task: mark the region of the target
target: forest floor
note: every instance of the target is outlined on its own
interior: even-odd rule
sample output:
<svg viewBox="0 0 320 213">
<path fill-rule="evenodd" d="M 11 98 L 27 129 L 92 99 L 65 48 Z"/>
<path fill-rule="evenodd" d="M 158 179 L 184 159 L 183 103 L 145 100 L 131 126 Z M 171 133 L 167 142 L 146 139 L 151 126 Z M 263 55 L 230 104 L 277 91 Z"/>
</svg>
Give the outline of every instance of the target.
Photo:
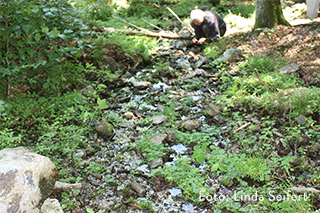
<svg viewBox="0 0 320 213">
<path fill-rule="evenodd" d="M 42 97 L 19 83 L 12 100 L 5 100 L 8 113 L 2 114 L 1 146 L 23 145 L 51 158 L 58 167 L 61 182 L 81 183 L 82 190 L 53 194 L 61 203 L 66 212 L 230 212 L 314 212 L 320 209 L 320 197 L 310 193 L 304 201 L 282 200 L 236 200 L 231 198 L 238 192 L 243 195 L 258 195 L 264 197 L 273 191 L 284 197 L 295 187 L 291 196 L 311 190 L 320 193 L 319 177 L 320 161 L 320 115 L 320 59 L 319 18 L 312 21 L 305 18 L 305 4 L 294 4 L 290 1 L 285 1 L 289 6 L 284 9 L 285 17 L 293 26 L 279 26 L 274 29 L 265 29 L 252 32 L 252 17 L 242 23 L 242 17 L 232 13 L 227 35 L 216 42 L 199 47 L 190 45 L 191 41 L 158 39 L 109 33 L 94 35 L 83 43 L 90 44 L 79 51 L 82 55 L 72 59 L 72 67 L 63 68 L 80 72 L 75 89 L 67 87 L 57 95 Z M 231 49 L 238 49 L 241 53 L 221 63 L 218 58 Z M 102 125 L 103 120 L 113 125 L 112 133 L 107 136 L 96 127 Z M 113 57 L 120 69 L 115 71 L 109 70 L 109 65 L 104 62 L 105 56 Z M 281 73 L 281 67 L 294 64 L 300 67 L 289 73 Z M 210 200 L 199 197 L 202 192 L 212 196 L 217 194 L 224 199 Z M 172 26 L 181 26 L 179 22 L 163 19 Z M 115 20 L 110 19 L 106 21 L 106 26 L 113 26 Z M 250 1 L 250 15 L 254 10 L 254 4 Z M 227 5 L 224 11 L 236 6 Z M 148 60 L 143 61 L 143 54 L 147 55 Z M 153 47 L 156 51 L 148 53 Z"/>
</svg>

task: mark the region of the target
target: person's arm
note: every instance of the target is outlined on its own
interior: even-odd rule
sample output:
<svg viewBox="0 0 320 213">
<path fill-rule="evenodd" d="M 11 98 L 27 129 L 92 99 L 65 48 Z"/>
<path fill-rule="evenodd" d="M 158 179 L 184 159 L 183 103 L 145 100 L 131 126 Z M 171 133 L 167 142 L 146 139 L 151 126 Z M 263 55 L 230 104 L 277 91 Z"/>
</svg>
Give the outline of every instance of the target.
<svg viewBox="0 0 320 213">
<path fill-rule="evenodd" d="M 203 38 L 203 34 L 204 34 L 200 26 L 196 25 L 193 23 L 191 24 L 192 26 L 195 30 L 195 34 L 194 39 L 195 37 L 198 41 L 202 36 Z"/>
</svg>

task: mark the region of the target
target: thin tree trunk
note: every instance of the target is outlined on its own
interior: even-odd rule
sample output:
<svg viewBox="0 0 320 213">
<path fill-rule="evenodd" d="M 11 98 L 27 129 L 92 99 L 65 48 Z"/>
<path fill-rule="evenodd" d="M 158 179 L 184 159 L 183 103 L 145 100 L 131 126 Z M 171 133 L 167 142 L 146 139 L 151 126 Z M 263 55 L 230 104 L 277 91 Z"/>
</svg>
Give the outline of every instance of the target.
<svg viewBox="0 0 320 213">
<path fill-rule="evenodd" d="M 290 25 L 288 21 L 284 18 L 281 6 L 281 4 L 280 0 L 256 0 L 255 5 L 256 9 L 256 13 L 255 24 L 254 29 L 261 28 L 273 28 L 277 26 L 278 25 Z"/>
</svg>

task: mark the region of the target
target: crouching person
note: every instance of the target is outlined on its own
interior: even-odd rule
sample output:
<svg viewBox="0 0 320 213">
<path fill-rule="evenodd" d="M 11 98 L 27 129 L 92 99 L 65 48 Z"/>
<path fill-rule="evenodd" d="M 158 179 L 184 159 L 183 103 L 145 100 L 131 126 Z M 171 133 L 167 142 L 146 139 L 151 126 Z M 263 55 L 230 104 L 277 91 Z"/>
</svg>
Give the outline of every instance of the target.
<svg viewBox="0 0 320 213">
<path fill-rule="evenodd" d="M 222 18 L 217 14 L 213 12 L 209 11 L 203 11 L 199 9 L 195 9 L 191 11 L 190 15 L 191 21 L 191 25 L 195 30 L 195 37 L 191 40 L 195 44 L 204 44 L 202 43 L 207 42 L 209 43 L 216 39 L 221 37 L 225 34 L 226 30 L 226 24 Z"/>
</svg>

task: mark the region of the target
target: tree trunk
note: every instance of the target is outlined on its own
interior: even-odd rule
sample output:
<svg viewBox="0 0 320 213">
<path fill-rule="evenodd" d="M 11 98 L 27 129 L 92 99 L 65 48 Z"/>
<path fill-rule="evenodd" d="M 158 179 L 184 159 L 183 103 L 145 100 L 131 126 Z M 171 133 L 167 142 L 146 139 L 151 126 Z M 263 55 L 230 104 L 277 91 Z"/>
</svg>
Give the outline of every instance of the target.
<svg viewBox="0 0 320 213">
<path fill-rule="evenodd" d="M 290 25 L 288 21 L 284 18 L 281 6 L 281 4 L 280 0 L 256 0 L 255 4 L 256 12 L 255 22 L 254 29 L 261 28 L 273 28 L 277 26 L 278 25 Z"/>
</svg>

